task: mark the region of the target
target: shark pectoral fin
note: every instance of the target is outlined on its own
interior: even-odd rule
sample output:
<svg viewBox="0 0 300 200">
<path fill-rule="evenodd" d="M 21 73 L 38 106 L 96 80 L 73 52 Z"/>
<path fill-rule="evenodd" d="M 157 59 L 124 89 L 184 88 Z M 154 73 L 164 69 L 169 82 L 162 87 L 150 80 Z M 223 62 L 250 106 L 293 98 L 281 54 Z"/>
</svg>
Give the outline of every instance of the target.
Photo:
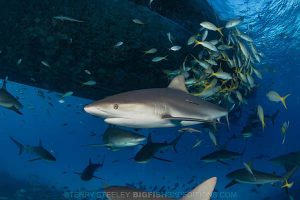
<svg viewBox="0 0 300 200">
<path fill-rule="evenodd" d="M 236 180 L 233 180 L 225 186 L 226 189 L 238 183 Z"/>
<path fill-rule="evenodd" d="M 161 161 L 169 162 L 173 162 L 173 161 L 161 158 L 154 156 L 153 157 L 153 158 Z"/>
<path fill-rule="evenodd" d="M 100 179 L 101 180 L 105 180 L 101 178 L 96 176 L 93 176 L 93 178 Z"/>
<path fill-rule="evenodd" d="M 175 123 L 173 124 L 179 123 L 179 125 L 181 121 L 193 121 L 203 123 L 216 123 L 216 121 L 212 120 L 208 120 L 202 119 L 192 118 L 178 117 L 174 117 L 170 115 L 164 115 L 163 114 L 162 119 L 169 120 L 173 122 Z"/>
<path fill-rule="evenodd" d="M 24 114 L 18 110 L 15 106 L 8 108 L 16 112 L 17 114 L 22 115 Z"/>
<path fill-rule="evenodd" d="M 27 161 L 31 162 L 39 160 L 43 160 L 42 159 L 41 157 L 36 157 L 38 158 L 35 158 Z"/>
<path fill-rule="evenodd" d="M 217 162 L 218 162 L 225 165 L 229 165 L 229 164 L 221 160 L 217 160 Z"/>
</svg>

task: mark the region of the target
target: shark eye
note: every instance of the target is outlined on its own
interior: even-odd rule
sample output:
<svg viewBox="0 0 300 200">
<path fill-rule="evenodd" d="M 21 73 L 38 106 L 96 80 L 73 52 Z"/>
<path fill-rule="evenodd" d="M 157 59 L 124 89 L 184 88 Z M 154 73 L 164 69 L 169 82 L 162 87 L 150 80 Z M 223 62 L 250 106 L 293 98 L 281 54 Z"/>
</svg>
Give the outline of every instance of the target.
<svg viewBox="0 0 300 200">
<path fill-rule="evenodd" d="M 116 110 L 119 108 L 118 104 L 114 104 L 113 108 Z"/>
</svg>

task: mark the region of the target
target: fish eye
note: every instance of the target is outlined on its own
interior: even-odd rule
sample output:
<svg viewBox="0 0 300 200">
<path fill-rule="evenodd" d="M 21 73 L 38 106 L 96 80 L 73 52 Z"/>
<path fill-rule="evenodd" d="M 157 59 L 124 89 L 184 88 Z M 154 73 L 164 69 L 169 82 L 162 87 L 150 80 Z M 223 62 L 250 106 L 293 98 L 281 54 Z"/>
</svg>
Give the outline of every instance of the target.
<svg viewBox="0 0 300 200">
<path fill-rule="evenodd" d="M 113 108 L 116 110 L 119 108 L 118 104 L 114 104 Z"/>
</svg>

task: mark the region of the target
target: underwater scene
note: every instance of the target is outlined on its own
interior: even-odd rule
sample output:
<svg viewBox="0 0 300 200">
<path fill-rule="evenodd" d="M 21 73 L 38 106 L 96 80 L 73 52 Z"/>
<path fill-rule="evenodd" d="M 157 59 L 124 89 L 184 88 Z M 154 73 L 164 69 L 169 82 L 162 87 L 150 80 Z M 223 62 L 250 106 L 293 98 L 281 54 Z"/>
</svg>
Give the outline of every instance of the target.
<svg viewBox="0 0 300 200">
<path fill-rule="evenodd" d="M 190 200 L 230 199 L 239 200 L 300 200 L 300 126 L 297 115 L 300 111 L 300 0 L 84 0 L 27 0 L 0 1 L 1 18 L 0 41 L 0 118 L 1 122 L 0 149 L 0 200 L 135 200 L 152 199 L 169 200 L 173 199 Z"/>
</svg>

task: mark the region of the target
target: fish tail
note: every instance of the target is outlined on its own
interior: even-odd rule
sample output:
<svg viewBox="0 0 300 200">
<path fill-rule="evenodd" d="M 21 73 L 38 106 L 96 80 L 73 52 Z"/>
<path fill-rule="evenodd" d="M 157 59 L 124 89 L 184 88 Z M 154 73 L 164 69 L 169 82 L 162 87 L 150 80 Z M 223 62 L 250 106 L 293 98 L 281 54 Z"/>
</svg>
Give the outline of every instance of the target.
<svg viewBox="0 0 300 200">
<path fill-rule="evenodd" d="M 223 36 L 224 36 L 221 30 L 224 28 L 222 27 L 220 28 L 217 29 L 217 30 L 223 38 Z"/>
<path fill-rule="evenodd" d="M 19 154 L 20 156 L 23 152 L 25 148 L 23 144 L 22 144 L 13 138 L 11 137 L 9 138 L 16 144 L 19 149 Z"/>
<path fill-rule="evenodd" d="M 281 101 L 284 107 L 287 109 L 286 100 L 288 96 L 289 98 L 290 94 L 289 94 L 285 96 L 280 98 Z"/>
<path fill-rule="evenodd" d="M 177 146 L 178 142 L 182 136 L 184 134 L 181 134 L 175 138 L 170 144 L 171 144 L 175 152 L 177 153 L 176 144 Z"/>
<path fill-rule="evenodd" d="M 195 43 L 194 47 L 195 47 L 201 44 L 201 42 L 197 40 L 195 40 L 194 43 Z"/>
<path fill-rule="evenodd" d="M 285 174 L 282 178 L 283 181 L 288 180 L 296 171 L 299 167 L 299 165 L 295 165 L 292 169 Z"/>
</svg>

